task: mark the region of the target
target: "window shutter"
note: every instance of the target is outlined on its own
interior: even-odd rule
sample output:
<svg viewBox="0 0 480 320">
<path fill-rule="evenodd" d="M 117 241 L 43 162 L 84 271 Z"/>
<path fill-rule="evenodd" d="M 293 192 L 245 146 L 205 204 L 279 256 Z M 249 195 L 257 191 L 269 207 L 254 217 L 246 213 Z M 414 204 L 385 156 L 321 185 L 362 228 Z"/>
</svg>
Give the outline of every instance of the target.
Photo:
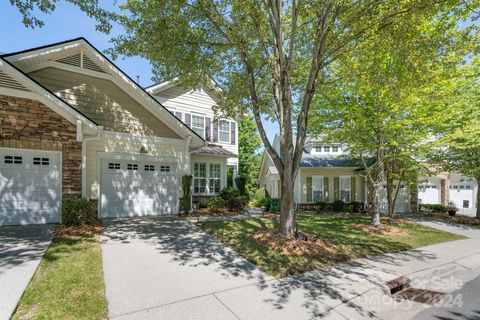
<svg viewBox="0 0 480 320">
<path fill-rule="evenodd" d="M 312 201 L 312 177 L 307 177 L 306 181 L 307 191 L 307 195 L 306 200 L 307 198 L 307 203 L 311 203 Z"/>
<path fill-rule="evenodd" d="M 185 124 L 189 127 L 191 127 L 191 115 L 186 113 L 185 116 Z"/>
<path fill-rule="evenodd" d="M 356 201 L 356 180 L 354 176 L 352 176 L 351 179 L 351 201 L 354 202 Z"/>
<path fill-rule="evenodd" d="M 182 121 L 182 113 L 180 112 L 175 112 L 175 116 L 181 121 Z"/>
<path fill-rule="evenodd" d="M 324 200 L 325 202 L 329 202 L 329 179 L 328 177 L 324 177 Z"/>
<path fill-rule="evenodd" d="M 334 177 L 334 201 L 339 200 L 339 177 Z"/>
<path fill-rule="evenodd" d="M 235 122 L 231 122 L 231 144 L 235 144 L 236 127 Z"/>
<path fill-rule="evenodd" d="M 211 131 L 211 118 L 205 118 L 205 140 L 207 141 L 211 141 L 210 133 Z"/>
<path fill-rule="evenodd" d="M 217 142 L 218 140 L 218 121 L 213 121 L 213 125 L 212 123 L 213 129 L 213 133 L 212 140 L 213 142 Z"/>
</svg>

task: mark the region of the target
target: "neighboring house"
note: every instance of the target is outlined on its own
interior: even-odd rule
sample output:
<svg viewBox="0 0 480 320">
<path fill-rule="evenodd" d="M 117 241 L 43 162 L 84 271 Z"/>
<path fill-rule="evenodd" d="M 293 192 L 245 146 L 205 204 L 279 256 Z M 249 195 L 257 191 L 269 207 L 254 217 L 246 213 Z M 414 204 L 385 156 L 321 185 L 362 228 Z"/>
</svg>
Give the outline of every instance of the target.
<svg viewBox="0 0 480 320">
<path fill-rule="evenodd" d="M 61 199 L 83 196 L 98 202 L 98 213 L 101 218 L 172 214 L 178 214 L 182 176 L 196 170 L 196 191 L 211 194 L 224 187 L 226 164 L 235 164 L 237 133 L 235 121 L 230 122 L 229 140 L 223 148 L 207 145 L 204 139 L 208 140 L 207 133 L 202 134 L 198 121 L 188 123 L 184 116 L 177 118 L 152 96 L 131 79 L 82 37 L 72 40 L 0 56 L 0 225 L 60 222 Z M 218 129 L 218 134 L 224 141 L 224 130 Z M 196 103 L 194 98 L 188 102 L 193 109 Z M 172 94 L 173 87 L 163 92 Z M 210 138 L 216 137 L 213 127 Z M 166 99 L 177 100 L 170 95 Z"/>
<path fill-rule="evenodd" d="M 176 84 L 175 79 L 148 87 L 146 90 L 179 119 L 194 131 L 206 141 L 206 145 L 200 149 L 194 150 L 191 154 L 191 172 L 194 178 L 193 183 L 193 194 L 195 198 L 218 195 L 227 184 L 226 178 L 228 169 L 235 175 L 238 169 L 238 123 L 233 119 L 217 118 L 211 108 L 217 104 L 216 92 L 220 89 L 213 83 L 209 86 L 199 86 L 195 88 L 185 88 Z"/>
<path fill-rule="evenodd" d="M 419 179 L 418 192 L 418 204 L 440 204 L 447 206 L 451 201 L 459 209 L 459 213 L 461 214 L 473 216 L 476 214 L 477 201 L 476 197 L 478 185 L 475 179 L 467 177 L 455 172 L 443 173 L 429 177 Z"/>
<path fill-rule="evenodd" d="M 347 202 L 355 201 L 365 203 L 368 199 L 365 176 L 363 174 L 363 167 L 354 161 L 348 159 L 347 147 L 334 143 L 323 143 L 319 141 L 310 141 L 306 143 L 295 182 L 295 192 L 294 196 L 295 202 L 299 205 L 313 204 L 319 202 L 325 202 L 330 203 L 336 200 Z M 476 206 L 475 199 L 477 185 L 474 179 L 464 177 L 456 173 L 443 173 L 435 176 L 419 178 L 418 190 L 410 190 L 405 184 L 401 184 L 395 207 L 395 212 L 403 212 L 416 211 L 419 204 L 442 204 L 446 206 L 450 201 L 454 203 L 462 214 L 474 215 Z M 264 152 L 259 175 L 259 185 L 265 188 L 272 197 L 280 197 L 280 178 L 277 170 L 267 152 Z M 385 184 L 381 190 L 381 212 L 387 212 L 386 187 Z M 279 148 L 278 134 L 276 135 L 273 142 L 273 146 L 278 152 Z"/>
<path fill-rule="evenodd" d="M 305 144 L 304 150 L 297 176 L 295 182 L 295 188 L 294 199 L 297 204 L 305 204 L 321 202 L 325 202 L 330 203 L 336 200 L 341 200 L 345 202 L 365 202 L 366 198 L 366 185 L 361 166 L 357 163 L 348 159 L 348 155 L 344 146 L 333 143 L 322 143 L 319 141 L 310 141 Z M 278 172 L 274 165 L 272 160 L 269 155 L 265 152 L 262 159 L 259 177 L 259 185 L 265 187 L 271 197 L 280 197 L 280 180 Z M 273 146 L 277 151 L 279 148 L 279 142 L 278 135 L 276 135 L 273 142 Z"/>
</svg>

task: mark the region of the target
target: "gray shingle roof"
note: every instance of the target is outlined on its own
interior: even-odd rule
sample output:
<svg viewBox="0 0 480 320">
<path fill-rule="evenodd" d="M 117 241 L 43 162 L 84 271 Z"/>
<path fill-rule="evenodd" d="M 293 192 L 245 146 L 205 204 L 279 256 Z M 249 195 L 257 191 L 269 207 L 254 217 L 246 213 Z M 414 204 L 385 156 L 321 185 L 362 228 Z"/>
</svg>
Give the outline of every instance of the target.
<svg viewBox="0 0 480 320">
<path fill-rule="evenodd" d="M 300 167 L 308 168 L 321 167 L 351 167 L 358 168 L 362 166 L 360 161 L 347 158 L 327 158 L 319 156 L 308 154 L 303 154 L 300 164 Z"/>
<path fill-rule="evenodd" d="M 200 149 L 196 152 L 200 154 L 217 155 L 233 157 L 238 157 L 235 154 L 227 150 L 220 146 L 216 146 L 208 145 L 200 148 Z"/>
</svg>

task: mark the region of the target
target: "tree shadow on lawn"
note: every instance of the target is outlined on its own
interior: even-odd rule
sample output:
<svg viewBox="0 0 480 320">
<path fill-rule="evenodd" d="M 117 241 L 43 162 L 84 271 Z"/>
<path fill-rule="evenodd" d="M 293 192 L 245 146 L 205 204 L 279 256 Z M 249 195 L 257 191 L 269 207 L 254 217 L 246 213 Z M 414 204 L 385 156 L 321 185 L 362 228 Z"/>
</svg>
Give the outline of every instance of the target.
<svg viewBox="0 0 480 320">
<path fill-rule="evenodd" d="M 42 258 L 53 236 L 54 225 L 30 225 L 28 226 L 16 226 L 0 227 L 0 275 L 3 273 L 2 270 L 6 270 L 30 261 Z"/>
<path fill-rule="evenodd" d="M 349 300 L 368 290 L 381 287 L 381 284 L 398 276 L 403 264 L 413 261 L 419 261 L 426 264 L 436 258 L 435 254 L 420 249 L 392 254 L 372 256 L 367 258 L 335 264 L 329 267 L 277 280 L 273 280 L 261 272 L 251 263 L 188 221 L 179 219 L 145 218 L 104 220 L 105 231 L 102 237 L 102 242 L 107 245 L 111 243 L 132 243 L 138 241 L 150 243 L 155 246 L 159 253 L 173 255 L 173 261 L 193 268 L 215 264 L 220 267 L 216 269 L 225 277 L 241 277 L 256 281 L 253 301 L 264 303 L 266 308 L 282 309 L 291 307 L 290 303 L 298 303 L 290 299 L 293 294 L 303 296 L 301 305 L 312 317 L 321 315 L 322 313 L 340 303 L 350 301 L 349 306 L 366 317 L 374 317 L 375 313 Z M 385 252 L 385 244 L 360 241 L 357 246 L 365 249 L 365 255 Z M 335 236 L 337 245 L 352 244 L 352 237 L 348 235 L 339 235 L 340 231 L 350 230 L 346 222 L 338 227 Z M 248 232 L 270 227 L 269 221 L 261 221 L 259 225 L 252 224 L 252 220 L 234 220 L 246 225 Z M 393 240 L 381 238 L 378 242 L 387 241 L 389 246 L 401 250 L 410 249 L 403 243 L 398 243 Z M 259 256 L 266 255 L 265 247 L 257 246 L 252 251 Z M 229 221 L 223 221 L 225 227 L 224 232 L 235 232 L 233 226 L 229 226 Z M 287 260 L 271 259 L 270 263 L 291 263 Z M 338 260 L 346 260 L 347 255 Z M 321 237 L 324 238 L 329 234 L 325 233 Z M 236 244 L 228 244 L 234 248 Z"/>
</svg>

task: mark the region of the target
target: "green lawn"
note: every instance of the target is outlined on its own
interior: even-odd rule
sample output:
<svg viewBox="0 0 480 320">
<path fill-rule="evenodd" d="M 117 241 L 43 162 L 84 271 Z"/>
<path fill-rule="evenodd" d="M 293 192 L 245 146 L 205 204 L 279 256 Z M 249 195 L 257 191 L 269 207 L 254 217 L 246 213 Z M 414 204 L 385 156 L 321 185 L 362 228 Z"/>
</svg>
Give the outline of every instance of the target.
<svg viewBox="0 0 480 320">
<path fill-rule="evenodd" d="M 304 216 L 298 215 L 297 220 L 298 230 L 316 235 L 338 248 L 335 254 L 312 256 L 288 256 L 260 244 L 253 240 L 252 235 L 259 230 L 277 227 L 278 222 L 270 219 L 262 218 L 256 218 L 225 221 L 208 221 L 201 224 L 202 228 L 232 248 L 241 255 L 264 271 L 278 278 L 323 267 L 338 262 L 369 255 L 376 255 L 391 252 L 396 252 L 442 242 L 464 239 L 460 236 L 415 224 L 399 224 L 399 228 L 408 230 L 409 236 L 389 236 L 366 233 L 353 228 L 351 224 L 368 224 L 371 220 L 367 217 L 331 217 L 327 216 L 317 217 Z"/>
<path fill-rule="evenodd" d="M 105 296 L 99 235 L 90 236 L 67 236 L 55 237 L 43 258 L 35 275 L 21 299 L 20 303 L 13 319 L 107 319 L 107 304 Z"/>
</svg>

